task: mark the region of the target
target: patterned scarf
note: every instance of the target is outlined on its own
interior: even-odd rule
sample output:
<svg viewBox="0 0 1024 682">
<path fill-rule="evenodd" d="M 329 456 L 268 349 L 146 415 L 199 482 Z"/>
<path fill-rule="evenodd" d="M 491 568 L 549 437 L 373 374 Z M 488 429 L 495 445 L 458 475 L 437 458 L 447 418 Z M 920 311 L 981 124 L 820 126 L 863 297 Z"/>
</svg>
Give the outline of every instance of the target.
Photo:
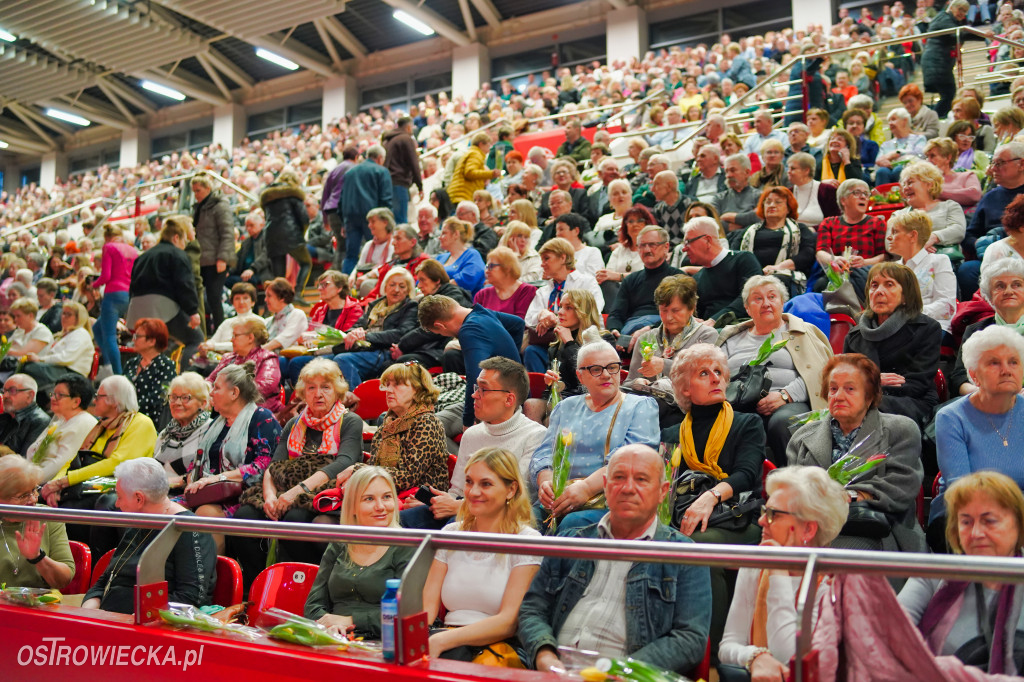
<svg viewBox="0 0 1024 682">
<path fill-rule="evenodd" d="M 547 309 L 552 312 L 557 312 L 560 308 L 560 303 L 565 286 L 566 280 L 559 282 L 552 280 L 552 290 L 549 296 Z"/>
<path fill-rule="evenodd" d="M 248 445 L 249 425 L 258 406 L 254 403 L 248 403 L 242 408 L 229 428 L 221 445 L 219 461 L 221 473 L 237 469 L 244 463 Z M 210 475 L 212 471 L 210 460 L 210 452 L 218 436 L 227 424 L 225 417 L 220 416 L 215 420 L 209 423 L 200 438 L 200 442 L 196 457 L 197 466 L 193 470 L 194 480 Z"/>
<path fill-rule="evenodd" d="M 278 333 L 280 324 L 281 326 L 288 316 L 294 309 L 293 304 L 289 303 L 281 310 L 273 315 L 267 329 L 269 337 L 274 338 Z"/>
<path fill-rule="evenodd" d="M 794 259 L 799 251 L 800 245 L 800 232 L 799 227 L 793 219 L 787 219 L 781 228 L 783 239 L 781 247 L 774 264 L 777 265 L 788 259 Z M 740 250 L 744 251 L 753 252 L 757 230 L 768 229 L 765 222 L 761 221 L 747 228 L 742 236 Z"/>
<path fill-rule="evenodd" d="M 308 408 L 304 409 L 291 430 L 287 440 L 288 458 L 293 459 L 301 456 L 306 438 L 306 429 L 310 428 L 323 432 L 323 437 L 317 452 L 321 454 L 336 454 L 340 443 L 340 429 L 342 419 L 347 410 L 339 399 L 334 405 L 329 412 L 322 417 L 316 417 L 311 414 Z"/>
<path fill-rule="evenodd" d="M 137 412 L 122 412 L 106 420 L 98 421 L 84 440 L 80 449 L 90 451 L 104 433 L 111 432 L 103 447 L 101 454 L 108 459 L 118 445 L 119 440 Z"/>
<path fill-rule="evenodd" d="M 398 464 L 402 454 L 400 439 L 401 435 L 409 430 L 417 418 L 422 414 L 433 412 L 433 407 L 428 405 L 412 406 L 402 417 L 396 417 L 390 411 L 384 425 L 378 429 L 377 433 L 380 437 L 376 454 L 369 462 L 374 465 L 395 468 Z"/>
<path fill-rule="evenodd" d="M 206 423 L 210 418 L 210 412 L 201 409 L 194 418 L 187 424 L 183 426 L 176 421 L 172 419 L 161 433 L 160 436 L 167 445 L 174 449 L 179 449 L 183 444 L 195 431 Z"/>
<path fill-rule="evenodd" d="M 378 303 L 374 305 L 369 314 L 369 324 L 366 331 L 378 330 L 382 328 L 384 320 L 398 308 L 407 299 L 403 299 L 394 305 L 388 305 L 386 297 L 381 299 Z"/>
<path fill-rule="evenodd" d="M 698 324 L 692 315 L 686 326 L 670 340 L 663 324 L 657 327 L 657 339 L 662 351 L 660 357 L 667 358 L 671 358 L 678 353 L 685 343 L 699 330 L 702 325 Z"/>
<path fill-rule="evenodd" d="M 704 458 L 702 462 L 697 454 L 693 434 L 693 423 L 692 410 L 688 412 L 680 427 L 680 445 L 684 459 L 688 469 L 709 474 L 720 480 L 724 479 L 727 475 L 718 464 L 717 461 L 731 428 L 734 416 L 733 409 L 730 403 L 723 402 L 710 432 L 704 452 Z"/>
</svg>

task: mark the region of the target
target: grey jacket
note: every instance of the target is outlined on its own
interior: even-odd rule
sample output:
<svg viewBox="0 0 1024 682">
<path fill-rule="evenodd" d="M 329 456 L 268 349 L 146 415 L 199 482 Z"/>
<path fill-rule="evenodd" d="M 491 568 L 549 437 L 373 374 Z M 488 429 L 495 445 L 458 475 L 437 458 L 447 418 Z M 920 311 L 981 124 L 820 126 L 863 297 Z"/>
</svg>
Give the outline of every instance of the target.
<svg viewBox="0 0 1024 682">
<path fill-rule="evenodd" d="M 228 201 L 216 190 L 211 192 L 205 201 L 195 207 L 193 219 L 197 238 L 201 249 L 200 266 L 214 266 L 217 260 L 224 260 L 230 268 L 235 262 L 235 216 Z"/>
<path fill-rule="evenodd" d="M 921 460 L 921 436 L 917 424 L 908 417 L 880 412 L 876 409 L 869 409 L 862 423 L 856 442 L 863 442 L 856 451 L 864 458 L 880 453 L 888 453 L 887 459 L 871 471 L 866 480 L 849 485 L 851 489 L 868 493 L 873 497 L 872 506 L 896 518 L 892 535 L 883 541 L 883 549 L 927 552 L 924 535 L 917 521 L 915 503 L 922 485 L 923 471 Z M 831 466 L 833 441 L 829 419 L 822 419 L 805 425 L 794 433 L 787 448 L 787 464 L 826 467 Z"/>
</svg>

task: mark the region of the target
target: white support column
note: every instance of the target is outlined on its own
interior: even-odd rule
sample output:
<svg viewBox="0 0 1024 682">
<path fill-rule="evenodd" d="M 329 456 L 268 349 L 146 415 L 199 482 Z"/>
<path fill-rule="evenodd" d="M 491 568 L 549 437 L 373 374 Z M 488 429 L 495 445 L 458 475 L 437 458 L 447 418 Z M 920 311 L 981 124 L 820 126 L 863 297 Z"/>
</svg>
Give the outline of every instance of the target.
<svg viewBox="0 0 1024 682">
<path fill-rule="evenodd" d="M 454 46 L 452 56 L 452 98 L 461 97 L 467 101 L 475 95 L 482 83 L 490 82 L 490 59 L 489 50 L 485 45 L 478 43 L 473 43 L 465 46 Z"/>
<path fill-rule="evenodd" d="M 120 168 L 131 168 L 147 162 L 151 155 L 151 144 L 149 130 L 141 128 L 133 128 L 122 131 L 120 150 Z"/>
<path fill-rule="evenodd" d="M 648 49 L 649 43 L 649 33 L 646 12 L 641 8 L 635 5 L 609 11 L 606 16 L 607 62 L 611 64 L 617 61 L 627 61 L 633 58 L 641 58 Z"/>
<path fill-rule="evenodd" d="M 331 122 L 336 121 L 349 114 L 354 114 L 358 112 L 359 104 L 359 93 L 356 80 L 353 76 L 346 74 L 332 77 L 325 80 L 323 88 L 322 105 L 322 121 L 325 125 Z"/>
<path fill-rule="evenodd" d="M 220 143 L 225 149 L 230 151 L 242 140 L 246 131 L 246 119 L 245 110 L 242 105 L 232 103 L 214 108 L 213 137 L 214 144 Z"/>
<path fill-rule="evenodd" d="M 65 180 L 68 175 L 68 171 L 69 167 L 67 155 L 62 152 L 50 152 L 42 156 L 40 172 L 40 187 L 47 190 L 51 189 L 55 187 L 58 179 Z"/>
<path fill-rule="evenodd" d="M 818 24 L 826 28 L 835 23 L 834 3 L 830 0 L 791 0 L 793 25 L 795 30 L 805 30 L 810 24 Z"/>
<path fill-rule="evenodd" d="M 12 194 L 18 190 L 20 185 L 20 168 L 15 162 L 11 161 L 5 164 L 3 168 L 3 185 L 2 190 Z"/>
</svg>

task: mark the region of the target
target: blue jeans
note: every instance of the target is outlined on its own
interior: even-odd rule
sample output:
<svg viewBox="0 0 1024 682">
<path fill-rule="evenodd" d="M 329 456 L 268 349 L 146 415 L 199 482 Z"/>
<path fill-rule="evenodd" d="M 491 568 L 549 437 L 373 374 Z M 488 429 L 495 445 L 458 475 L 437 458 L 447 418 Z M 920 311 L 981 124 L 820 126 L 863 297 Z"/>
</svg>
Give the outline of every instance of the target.
<svg viewBox="0 0 1024 682">
<path fill-rule="evenodd" d="M 988 0 L 978 0 L 978 4 L 976 5 L 972 3 L 969 8 L 967 21 L 968 25 L 972 25 L 978 13 L 979 7 L 982 19 L 982 23 L 986 24 L 991 23 L 991 17 L 989 7 Z"/>
<path fill-rule="evenodd" d="M 408 223 L 408 207 L 410 199 L 410 195 L 409 188 L 396 185 L 392 185 L 392 208 L 396 224 Z"/>
<path fill-rule="evenodd" d="M 304 367 L 316 357 L 311 355 L 295 357 L 289 360 L 282 358 L 280 363 L 282 379 L 287 379 L 293 387 L 297 385 L 299 374 Z"/>
<path fill-rule="evenodd" d="M 889 168 L 881 167 L 876 168 L 875 185 L 877 186 L 900 181 L 899 180 L 900 171 Z"/>
<path fill-rule="evenodd" d="M 335 355 L 333 359 L 339 366 L 348 385 L 353 389 L 359 385 L 364 379 L 376 377 L 385 369 L 386 363 L 390 358 L 390 354 L 384 351 L 355 351 Z"/>
<path fill-rule="evenodd" d="M 126 292 L 109 292 L 104 295 L 101 303 L 100 314 L 94 329 L 95 340 L 101 354 L 101 364 L 109 364 L 115 374 L 121 375 L 122 369 L 116 329 L 118 320 L 126 315 L 130 295 Z"/>
<path fill-rule="evenodd" d="M 345 257 L 342 264 L 342 272 L 350 274 L 357 264 L 363 243 L 372 237 L 365 216 L 345 215 Z"/>
<path fill-rule="evenodd" d="M 400 512 L 400 523 L 403 528 L 426 529 L 435 529 L 440 530 L 447 524 L 453 520 L 453 516 L 436 520 L 428 505 L 411 507 Z"/>
<path fill-rule="evenodd" d="M 661 322 L 660 315 L 644 315 L 631 318 L 627 320 L 619 332 L 624 335 L 628 335 L 645 326 L 656 326 Z"/>
<path fill-rule="evenodd" d="M 959 289 L 960 300 L 966 301 L 971 299 L 979 287 L 981 263 L 980 260 L 962 262 L 956 272 L 956 276 Z"/>
<path fill-rule="evenodd" d="M 545 373 L 549 367 L 550 361 L 546 347 L 537 345 L 528 345 L 523 353 L 523 363 L 529 372 Z"/>
</svg>

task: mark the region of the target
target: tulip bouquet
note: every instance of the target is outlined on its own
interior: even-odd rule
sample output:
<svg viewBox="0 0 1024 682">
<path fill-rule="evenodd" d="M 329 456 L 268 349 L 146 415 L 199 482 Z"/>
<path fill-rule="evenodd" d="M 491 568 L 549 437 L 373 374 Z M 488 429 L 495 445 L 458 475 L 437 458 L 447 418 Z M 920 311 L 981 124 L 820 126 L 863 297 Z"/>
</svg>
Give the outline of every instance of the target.
<svg viewBox="0 0 1024 682">
<path fill-rule="evenodd" d="M 666 480 L 671 484 L 673 484 L 681 461 L 681 448 L 677 446 L 669 457 L 664 444 L 660 447 L 660 453 L 665 461 L 665 470 Z M 671 526 L 675 495 L 675 486 L 670 484 L 669 490 L 659 505 L 658 512 L 659 521 L 665 525 Z"/>
<path fill-rule="evenodd" d="M 658 349 L 658 345 L 657 341 L 651 338 L 650 338 L 639 341 L 641 356 L 644 362 L 648 362 L 651 360 Z"/>
<path fill-rule="evenodd" d="M 0 363 L 7 356 L 11 348 L 12 344 L 11 340 L 5 335 L 0 336 Z"/>
<path fill-rule="evenodd" d="M 845 488 L 864 479 L 868 473 L 881 464 L 887 459 L 888 453 L 879 453 L 863 459 L 852 453 L 856 446 L 830 466 L 827 471 L 830 477 L 838 482 Z"/>
<path fill-rule="evenodd" d="M 564 492 L 567 486 L 572 465 L 572 448 L 574 440 L 574 435 L 569 429 L 562 429 L 556 436 L 552 463 L 553 473 L 552 479 L 553 497 L 557 500 Z M 547 520 L 553 533 L 558 526 L 553 511 Z"/>
<path fill-rule="evenodd" d="M 839 273 L 831 265 L 825 268 L 825 273 L 828 280 L 828 284 L 826 288 L 826 292 L 833 292 L 838 290 L 849 278 L 849 273 Z M 852 257 L 853 253 L 852 247 L 846 246 L 841 255 L 848 263 Z"/>
<path fill-rule="evenodd" d="M 47 430 L 32 458 L 32 463 L 41 467 L 50 455 L 50 450 L 53 445 L 58 439 L 56 425 L 51 425 Z"/>
</svg>

